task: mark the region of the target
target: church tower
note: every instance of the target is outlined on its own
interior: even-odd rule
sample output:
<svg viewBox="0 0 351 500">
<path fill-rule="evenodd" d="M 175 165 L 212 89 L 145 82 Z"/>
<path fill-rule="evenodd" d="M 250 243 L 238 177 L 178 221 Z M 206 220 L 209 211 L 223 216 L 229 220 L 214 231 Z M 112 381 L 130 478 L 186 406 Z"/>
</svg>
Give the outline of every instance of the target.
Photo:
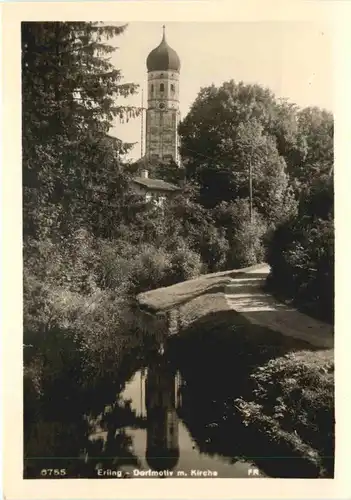
<svg viewBox="0 0 351 500">
<path fill-rule="evenodd" d="M 148 84 L 148 94 L 146 116 L 146 158 L 152 161 L 159 160 L 168 162 L 172 160 L 178 163 L 178 134 L 177 130 L 180 118 L 179 103 L 179 82 L 180 60 L 176 52 L 167 44 L 165 32 L 165 26 L 163 26 L 163 35 L 162 40 L 158 47 L 151 51 L 147 58 Z"/>
<path fill-rule="evenodd" d="M 180 452 L 179 447 L 179 423 L 177 413 L 177 407 L 179 404 L 179 376 L 171 369 L 166 356 L 161 355 L 148 367 L 147 376 L 145 384 L 145 399 L 147 415 L 147 435 L 146 460 L 150 468 L 157 471 L 172 470 L 177 466 L 179 459 Z"/>
</svg>

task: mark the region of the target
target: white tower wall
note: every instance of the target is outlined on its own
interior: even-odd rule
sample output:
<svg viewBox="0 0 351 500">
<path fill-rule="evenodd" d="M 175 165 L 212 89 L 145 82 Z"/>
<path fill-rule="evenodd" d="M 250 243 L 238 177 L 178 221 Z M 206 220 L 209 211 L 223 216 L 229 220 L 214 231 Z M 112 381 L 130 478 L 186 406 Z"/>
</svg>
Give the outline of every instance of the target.
<svg viewBox="0 0 351 500">
<path fill-rule="evenodd" d="M 167 71 L 152 71 L 148 73 L 148 96 L 146 116 L 146 156 L 151 159 L 157 159 L 165 161 L 172 159 L 178 163 L 178 125 L 180 120 L 179 101 L 179 73 L 172 70 Z"/>
</svg>

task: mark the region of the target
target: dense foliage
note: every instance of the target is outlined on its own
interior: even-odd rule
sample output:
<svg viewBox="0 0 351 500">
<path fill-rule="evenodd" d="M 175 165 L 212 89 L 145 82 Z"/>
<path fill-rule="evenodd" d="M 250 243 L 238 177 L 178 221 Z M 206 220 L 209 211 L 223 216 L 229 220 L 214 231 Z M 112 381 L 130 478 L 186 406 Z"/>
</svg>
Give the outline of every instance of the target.
<svg viewBox="0 0 351 500">
<path fill-rule="evenodd" d="M 311 183 L 301 194 L 298 216 L 292 218 L 278 227 L 268 240 L 266 259 L 271 266 L 270 288 L 281 296 L 287 298 L 291 298 L 309 313 L 332 323 L 334 315 L 334 229 L 333 206 L 333 183 L 331 178 L 327 176 Z"/>
<path fill-rule="evenodd" d="M 322 476 L 333 477 L 334 461 L 334 427 L 335 423 L 334 406 L 334 361 L 329 352 L 316 352 L 302 351 L 298 353 L 292 353 L 270 360 L 251 374 L 252 389 L 251 396 L 248 401 L 244 398 L 237 398 L 236 403 L 247 427 L 263 430 L 273 443 L 286 442 L 287 446 L 307 456 Z"/>
<path fill-rule="evenodd" d="M 91 418 L 104 411 L 106 404 L 114 402 L 118 384 L 133 374 L 135 363 L 131 361 L 136 344 L 140 344 L 139 326 L 133 313 L 133 298 L 139 291 L 189 278 L 201 270 L 200 257 L 185 244 L 167 248 L 162 243 L 166 227 L 159 213 L 130 190 L 131 172 L 123 157 L 131 147 L 108 134 L 116 119 L 124 120 L 137 115 L 139 110 L 123 105 L 123 98 L 137 91 L 137 85 L 122 82 L 121 71 L 112 66 L 108 58 L 115 49 L 107 41 L 123 33 L 125 26 L 108 26 L 100 23 L 50 22 L 51 23 L 22 23 L 23 155 L 24 323 L 25 441 L 25 456 L 58 456 L 61 450 L 66 455 L 78 456 L 84 447 L 92 448 L 88 440 Z M 128 455 L 128 441 L 119 433 L 110 444 L 124 457 Z M 54 427 L 57 441 L 50 443 L 49 435 Z M 31 461 L 26 461 L 26 475 L 31 475 Z M 70 419 L 71 428 L 67 430 L 66 419 Z"/>
<path fill-rule="evenodd" d="M 220 227 L 225 228 L 228 248 L 225 264 L 231 267 L 254 263 L 263 259 L 265 245 L 267 260 L 272 270 L 270 283 L 271 290 L 286 298 L 291 298 L 317 316 L 331 320 L 333 315 L 334 275 L 333 178 L 333 116 L 328 112 L 315 107 L 300 109 L 284 100 L 278 100 L 269 90 L 256 85 L 247 85 L 230 81 L 219 87 L 211 86 L 202 89 L 186 117 L 180 126 L 182 158 L 188 179 L 196 181 L 199 186 L 199 201 L 205 207 L 215 207 L 215 212 L 220 214 Z M 250 193 L 249 171 L 251 170 L 253 214 L 252 218 L 244 204 Z"/>
<path fill-rule="evenodd" d="M 146 163 L 131 164 L 125 158 L 131 146 L 108 134 L 116 122 L 135 118 L 140 110 L 125 105 L 124 98 L 138 91 L 137 84 L 123 82 L 121 70 L 114 67 L 108 58 L 115 49 L 108 41 L 123 33 L 127 26 L 85 22 L 22 22 L 22 73 L 24 300 L 25 454 L 53 455 L 52 449 L 70 450 L 73 456 L 83 439 L 88 451 L 89 421 L 114 400 L 120 372 L 124 381 L 133 374 L 135 345 L 144 341 L 133 309 L 136 294 L 149 289 L 169 285 L 201 274 L 254 264 L 263 260 L 265 243 L 272 270 L 272 286 L 305 304 L 310 301 L 329 312 L 333 296 L 333 120 L 329 113 L 313 108 L 300 110 L 288 102 L 276 99 L 270 91 L 259 86 L 232 82 L 201 89 L 185 120 L 180 124 L 182 168 L 172 164 L 147 164 L 151 174 L 180 186 L 180 191 L 159 210 L 133 192 L 131 179 Z M 80 436 L 76 443 L 69 441 L 64 404 L 71 404 L 71 422 Z M 126 437 L 120 434 L 110 442 L 124 456 L 128 455 Z M 42 436 L 43 422 L 57 434 L 57 442 L 51 444 Z M 249 171 L 252 175 L 252 204 L 250 200 Z M 121 415 L 130 409 L 117 407 Z"/>
</svg>

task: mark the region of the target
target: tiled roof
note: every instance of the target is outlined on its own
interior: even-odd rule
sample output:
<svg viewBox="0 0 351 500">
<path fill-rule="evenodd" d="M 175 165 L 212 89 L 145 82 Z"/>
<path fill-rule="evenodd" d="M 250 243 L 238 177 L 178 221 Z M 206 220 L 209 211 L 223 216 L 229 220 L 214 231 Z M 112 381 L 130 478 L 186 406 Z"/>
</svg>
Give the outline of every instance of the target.
<svg viewBox="0 0 351 500">
<path fill-rule="evenodd" d="M 164 181 L 160 179 L 145 178 L 141 177 L 137 177 L 133 179 L 135 183 L 136 183 L 145 187 L 151 190 L 155 190 L 170 191 L 172 192 L 181 190 L 180 189 L 180 188 L 173 184 Z"/>
</svg>

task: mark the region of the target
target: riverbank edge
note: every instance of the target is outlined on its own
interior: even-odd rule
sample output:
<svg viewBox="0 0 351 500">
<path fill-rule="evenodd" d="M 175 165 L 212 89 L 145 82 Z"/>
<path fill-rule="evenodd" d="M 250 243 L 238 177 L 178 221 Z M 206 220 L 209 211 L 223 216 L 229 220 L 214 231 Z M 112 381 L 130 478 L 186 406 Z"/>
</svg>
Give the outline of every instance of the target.
<svg viewBox="0 0 351 500">
<path fill-rule="evenodd" d="M 329 448 L 333 450 L 326 456 L 321 447 L 312 444 L 316 434 L 315 423 L 310 419 L 308 423 L 308 431 L 303 438 L 295 429 L 287 430 L 281 423 L 284 419 L 283 415 L 276 416 L 277 408 L 286 406 L 286 413 L 297 414 L 292 405 L 293 388 L 289 394 L 276 391 L 278 385 L 269 374 L 269 366 L 265 364 L 258 367 L 251 375 L 252 380 L 259 374 L 267 377 L 263 388 L 267 391 L 265 398 L 254 393 L 246 394 L 235 400 L 235 412 L 242 420 L 247 429 L 255 438 L 256 442 L 261 444 L 262 450 L 273 449 L 277 456 L 284 460 L 284 456 L 299 459 L 298 466 L 302 477 L 311 478 L 334 478 L 335 413 L 334 402 L 325 407 L 325 412 L 332 416 L 333 422 L 330 431 Z M 312 364 L 316 354 L 306 351 L 300 352 L 300 358 L 293 360 L 291 354 L 276 358 L 272 361 L 281 367 L 280 375 L 285 379 L 284 362 L 291 362 L 296 379 L 303 376 L 301 372 L 305 373 L 309 371 L 316 375 L 315 384 L 303 387 L 303 391 L 310 392 L 314 389 L 322 393 L 325 400 L 334 399 L 334 354 L 332 350 L 324 351 L 325 357 L 320 359 L 312 369 Z M 324 384 L 323 375 L 331 370 L 332 383 Z M 311 413 L 315 411 L 315 401 L 312 396 L 309 403 Z M 296 415 L 295 423 L 296 427 L 301 427 L 300 417 Z M 277 392 L 273 403 L 271 399 L 272 392 Z M 257 463 L 258 467 L 264 465 L 262 460 Z M 319 379 L 317 373 L 321 374 Z"/>
<path fill-rule="evenodd" d="M 255 436 L 258 441 L 262 443 L 262 449 L 273 448 L 279 456 L 287 455 L 302 459 L 301 469 L 306 469 L 308 476 L 330 478 L 334 477 L 334 458 L 321 456 L 320 450 L 303 441 L 297 433 L 287 431 L 281 426 L 280 421 L 272 416 L 273 410 L 273 405 L 269 405 L 267 401 L 247 395 L 241 398 L 237 398 L 235 402 L 236 411 L 247 427 Z M 270 299 L 270 307 L 278 306 L 280 311 L 286 310 L 290 316 L 292 314 L 298 319 L 300 331 L 296 330 L 292 333 L 284 324 L 280 324 L 278 328 L 273 328 L 269 322 L 263 321 L 253 321 L 250 315 L 255 309 L 255 300 L 252 301 L 249 313 L 241 312 L 231 302 L 230 307 L 240 316 L 250 323 L 272 331 L 278 331 L 281 335 L 308 342 L 314 348 L 321 349 L 316 351 L 300 351 L 300 356 L 294 359 L 297 374 L 304 364 L 308 366 L 316 360 L 321 373 L 327 371 L 334 362 L 334 334 L 332 325 L 317 318 L 309 315 L 288 303 L 282 301 L 266 287 L 266 279 L 261 279 L 256 288 Z M 250 274 L 254 275 L 258 270 L 262 273 L 263 267 L 246 270 L 237 277 L 246 279 Z M 286 355 L 273 360 L 277 363 L 290 359 L 290 355 Z M 261 372 L 263 374 L 267 366 L 259 366 L 255 373 Z M 267 390 L 274 383 L 272 379 L 267 379 L 266 386 Z M 323 339 L 318 339 L 319 330 L 322 329 Z M 235 278 L 230 281 L 229 286 L 235 284 Z M 228 302 L 228 296 L 225 292 L 225 297 Z M 229 285 L 225 285 L 226 292 Z M 284 373 L 282 368 L 282 378 Z M 267 278 L 269 273 L 267 269 Z M 330 409 L 334 412 L 334 408 Z"/>
<path fill-rule="evenodd" d="M 334 329 L 333 325 L 317 319 L 281 300 L 267 290 L 267 280 L 271 269 L 265 262 L 245 268 L 204 275 L 167 287 L 160 288 L 139 294 L 136 298 L 137 304 L 140 310 L 152 316 L 162 316 L 175 311 L 180 311 L 184 305 L 206 294 L 221 292 L 223 293 L 231 309 L 235 311 L 249 322 L 254 325 L 276 331 L 285 336 L 289 336 L 307 342 L 316 347 L 324 349 L 334 349 Z M 236 286 L 240 285 L 242 281 L 252 282 L 246 285 L 246 290 L 237 292 Z M 240 302 L 245 302 L 245 308 Z"/>
<path fill-rule="evenodd" d="M 139 307 L 153 316 L 161 316 L 173 310 L 177 310 L 181 327 L 186 329 L 192 323 L 204 317 L 209 313 L 216 311 L 214 297 L 220 298 L 222 311 L 232 311 L 248 323 L 272 331 L 266 322 L 250 322 L 250 315 L 236 309 L 228 300 L 227 288 L 234 284 L 237 279 L 245 279 L 248 275 L 261 274 L 261 279 L 259 285 L 260 293 L 268 297 L 280 310 L 285 307 L 288 312 L 298 316 L 302 335 L 290 335 L 285 327 L 272 330 L 291 342 L 306 342 L 307 348 L 303 353 L 303 363 L 308 367 L 310 360 L 314 359 L 314 350 L 325 352 L 325 357 L 321 357 L 317 364 L 316 374 L 318 378 L 318 370 L 323 373 L 327 365 L 334 364 L 333 333 L 333 326 L 317 320 L 281 302 L 265 289 L 265 280 L 262 275 L 269 276 L 269 267 L 265 264 L 259 264 L 248 268 L 206 275 L 169 287 L 150 291 L 137 296 Z M 333 477 L 333 465 L 326 472 L 321 455 L 321 450 L 315 449 L 293 432 L 288 432 L 281 427 L 279 420 L 271 417 L 274 409 L 272 404 L 264 403 L 247 394 L 237 400 L 232 412 L 244 420 L 247 428 L 252 430 L 256 436 L 263 444 L 263 449 L 270 444 L 279 456 L 288 454 L 302 459 L 309 473 L 309 477 Z M 327 341 L 315 342 L 317 331 L 321 328 L 327 331 Z M 311 324 L 316 328 L 315 334 L 306 339 L 306 331 L 311 331 Z M 296 373 L 298 378 L 301 366 L 296 359 Z M 259 413 L 252 410 L 256 405 L 260 407 Z M 274 381 L 267 379 L 267 386 L 271 385 Z M 287 356 L 279 357 L 275 361 L 283 360 Z M 325 410 L 334 413 L 334 407 Z M 207 300 L 207 304 L 204 309 L 200 308 Z M 190 316 L 186 313 L 188 309 L 192 310 Z M 313 423 L 311 422 L 311 434 L 313 434 Z M 257 369 L 266 369 L 264 364 Z M 307 349 L 310 343 L 311 351 Z"/>
</svg>

